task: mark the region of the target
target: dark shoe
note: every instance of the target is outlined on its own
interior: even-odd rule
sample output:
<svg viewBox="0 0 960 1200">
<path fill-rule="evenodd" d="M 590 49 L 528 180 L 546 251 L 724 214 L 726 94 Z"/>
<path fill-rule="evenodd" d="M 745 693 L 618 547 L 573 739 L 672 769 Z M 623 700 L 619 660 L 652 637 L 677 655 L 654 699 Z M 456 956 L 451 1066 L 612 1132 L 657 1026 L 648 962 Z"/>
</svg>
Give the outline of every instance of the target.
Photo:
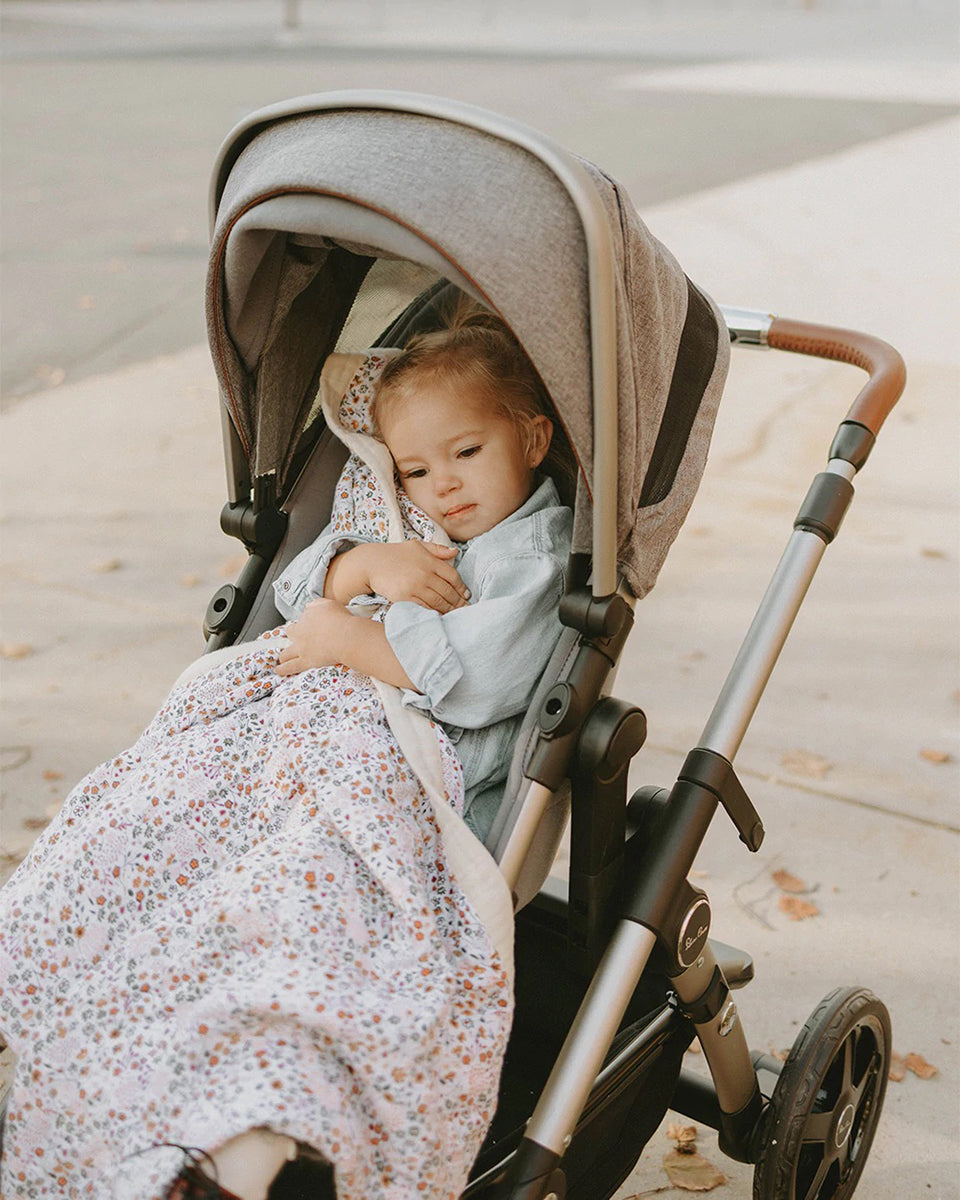
<svg viewBox="0 0 960 1200">
<path fill-rule="evenodd" d="M 269 1189 L 267 1200 L 336 1200 L 336 1193 L 333 1168 L 325 1159 L 309 1146 L 299 1142 L 299 1154 L 296 1159 L 284 1165 Z"/>
</svg>

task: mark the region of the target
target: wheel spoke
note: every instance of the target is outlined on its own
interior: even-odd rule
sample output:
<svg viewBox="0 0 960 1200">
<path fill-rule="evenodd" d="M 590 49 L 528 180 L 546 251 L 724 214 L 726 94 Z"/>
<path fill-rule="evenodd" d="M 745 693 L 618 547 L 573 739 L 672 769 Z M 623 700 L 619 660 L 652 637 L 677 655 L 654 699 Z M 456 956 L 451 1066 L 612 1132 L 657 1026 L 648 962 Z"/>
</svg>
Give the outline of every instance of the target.
<svg viewBox="0 0 960 1200">
<path fill-rule="evenodd" d="M 875 1070 L 868 1070 L 860 1083 L 851 1093 L 851 1101 L 854 1106 L 857 1120 L 861 1117 L 864 1108 L 869 1111 L 872 1092 L 872 1084 L 876 1076 Z"/>
<path fill-rule="evenodd" d="M 804 1125 L 801 1137 L 802 1142 L 822 1144 L 826 1147 L 829 1142 L 831 1130 L 834 1118 L 834 1111 L 822 1113 L 814 1113 L 810 1114 Z"/>
<path fill-rule="evenodd" d="M 832 1162 L 831 1156 L 825 1155 L 810 1185 L 803 1195 L 802 1200 L 818 1200 L 820 1190 L 823 1184 Z"/>
<path fill-rule="evenodd" d="M 857 1037 L 857 1030 L 853 1030 L 845 1040 L 841 1048 L 842 1060 L 842 1075 L 840 1089 L 841 1094 L 850 1090 L 853 1086 L 853 1068 L 855 1053 L 855 1044 Z"/>
</svg>

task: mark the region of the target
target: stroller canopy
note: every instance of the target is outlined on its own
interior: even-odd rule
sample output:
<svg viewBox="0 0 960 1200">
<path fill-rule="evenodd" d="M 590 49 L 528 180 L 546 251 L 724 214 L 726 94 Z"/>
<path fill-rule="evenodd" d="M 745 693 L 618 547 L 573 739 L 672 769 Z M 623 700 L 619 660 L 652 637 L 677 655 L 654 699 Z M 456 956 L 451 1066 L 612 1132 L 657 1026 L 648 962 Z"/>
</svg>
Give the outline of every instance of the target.
<svg viewBox="0 0 960 1200">
<path fill-rule="evenodd" d="M 254 479 L 267 480 L 280 503 L 292 483 L 298 447 L 316 426 L 315 400 L 320 370 L 330 351 L 365 349 L 423 291 L 446 279 L 498 313 L 517 335 L 544 381 L 581 468 L 576 500 L 574 551 L 594 553 L 595 592 L 612 592 L 614 563 L 638 597 L 650 589 L 698 487 L 729 355 L 728 333 L 717 308 L 689 282 L 674 258 L 644 227 L 622 189 L 598 169 L 569 155 L 535 132 L 478 109 L 432 98 L 392 93 L 344 92 L 297 99 L 254 114 L 235 129 L 221 151 L 212 185 L 212 245 L 207 292 L 209 337 L 223 401 Z"/>
</svg>

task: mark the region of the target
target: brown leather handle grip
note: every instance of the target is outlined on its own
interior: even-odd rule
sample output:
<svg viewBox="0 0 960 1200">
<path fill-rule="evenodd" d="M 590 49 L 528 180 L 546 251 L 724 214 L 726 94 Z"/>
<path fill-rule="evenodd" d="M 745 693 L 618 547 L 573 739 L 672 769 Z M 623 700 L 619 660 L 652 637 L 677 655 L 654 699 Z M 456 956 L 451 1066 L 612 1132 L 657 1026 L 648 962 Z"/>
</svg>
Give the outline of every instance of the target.
<svg viewBox="0 0 960 1200">
<path fill-rule="evenodd" d="M 770 326 L 767 340 L 770 347 L 847 363 L 865 370 L 871 376 L 856 398 L 847 416 L 847 420 L 859 422 L 876 435 L 902 393 L 906 382 L 906 369 L 902 357 L 892 346 L 878 338 L 859 332 L 776 317 Z"/>
</svg>

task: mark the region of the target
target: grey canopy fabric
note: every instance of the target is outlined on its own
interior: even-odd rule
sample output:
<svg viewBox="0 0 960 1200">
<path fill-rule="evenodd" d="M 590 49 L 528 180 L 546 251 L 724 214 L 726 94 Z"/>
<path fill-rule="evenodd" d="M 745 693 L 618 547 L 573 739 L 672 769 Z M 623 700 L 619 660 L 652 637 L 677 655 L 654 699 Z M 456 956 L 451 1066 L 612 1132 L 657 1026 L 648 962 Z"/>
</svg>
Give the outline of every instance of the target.
<svg viewBox="0 0 960 1200">
<path fill-rule="evenodd" d="M 302 98 L 248 119 L 225 145 L 215 179 L 215 215 L 207 294 L 210 343 L 224 401 L 255 477 L 273 477 L 280 498 L 291 484 L 291 462 L 313 405 L 322 362 L 333 349 L 361 349 L 425 287 L 443 277 L 500 313 L 520 340 L 547 387 L 582 469 L 577 497 L 574 550 L 590 552 L 594 487 L 594 417 L 589 236 L 569 187 L 542 155 L 470 123 L 471 110 L 439 101 L 434 115 L 419 97 L 414 111 L 402 111 L 402 97 L 380 108 L 359 92 L 354 106 L 346 93 L 334 105 L 324 96 Z M 616 495 L 616 547 L 618 568 L 637 597 L 650 589 L 699 485 L 729 355 L 727 332 L 718 311 L 688 280 L 670 253 L 646 230 L 621 188 L 596 168 L 576 160 L 599 197 L 613 249 L 614 324 L 616 362 L 617 462 L 610 464 Z"/>
</svg>

